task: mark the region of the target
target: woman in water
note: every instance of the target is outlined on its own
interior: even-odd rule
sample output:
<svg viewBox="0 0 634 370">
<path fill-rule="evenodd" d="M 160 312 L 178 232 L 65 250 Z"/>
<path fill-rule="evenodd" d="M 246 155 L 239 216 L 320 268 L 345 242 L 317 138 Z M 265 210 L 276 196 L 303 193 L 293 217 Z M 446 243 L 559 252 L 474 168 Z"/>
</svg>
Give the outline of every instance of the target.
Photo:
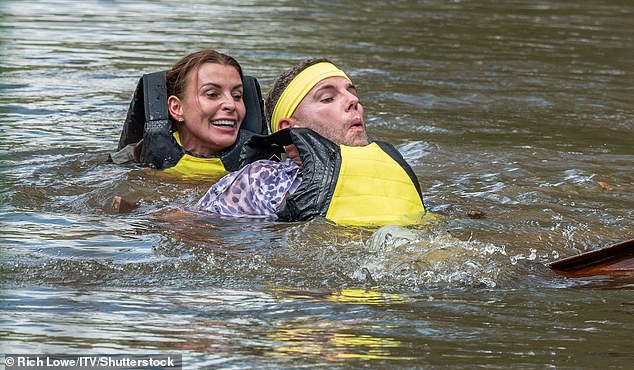
<svg viewBox="0 0 634 370">
<path fill-rule="evenodd" d="M 253 134 L 263 134 L 266 129 L 262 112 L 259 86 L 254 78 L 243 75 L 241 67 L 233 57 L 211 50 L 202 50 L 183 57 L 168 71 L 145 74 L 139 82 L 129 110 L 119 144 L 118 152 L 110 155 L 115 163 L 123 163 L 133 160 L 145 166 L 186 177 L 219 177 L 238 168 L 239 153 L 244 141 Z"/>
<path fill-rule="evenodd" d="M 213 50 L 205 49 L 188 55 L 177 62 L 167 71 L 144 75 L 140 81 L 130 106 L 119 144 L 119 152 L 110 156 L 116 164 L 134 161 L 149 167 L 182 177 L 202 177 L 218 179 L 229 172 L 238 169 L 238 158 L 243 142 L 258 131 L 257 123 L 263 121 L 260 105 L 259 87 L 255 78 L 243 76 L 240 64 L 231 56 Z M 240 131 L 247 112 L 243 97 L 246 92 L 251 100 L 257 103 L 250 106 L 250 126 Z M 121 202 L 128 203 L 117 195 L 112 204 L 112 210 L 121 211 Z"/>
</svg>

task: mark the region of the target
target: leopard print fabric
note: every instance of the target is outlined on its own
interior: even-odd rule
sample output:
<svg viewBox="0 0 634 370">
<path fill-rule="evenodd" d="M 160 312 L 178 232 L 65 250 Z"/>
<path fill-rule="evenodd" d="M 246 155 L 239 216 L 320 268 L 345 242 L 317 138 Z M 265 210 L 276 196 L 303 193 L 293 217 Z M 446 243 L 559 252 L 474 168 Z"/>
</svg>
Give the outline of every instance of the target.
<svg viewBox="0 0 634 370">
<path fill-rule="evenodd" d="M 276 213 L 286 196 L 292 194 L 297 188 L 301 182 L 301 168 L 289 159 L 281 162 L 262 160 L 254 162 L 237 171 L 224 176 L 220 181 L 213 185 L 194 207 L 198 210 L 227 216 L 246 217 L 277 218 Z"/>
</svg>

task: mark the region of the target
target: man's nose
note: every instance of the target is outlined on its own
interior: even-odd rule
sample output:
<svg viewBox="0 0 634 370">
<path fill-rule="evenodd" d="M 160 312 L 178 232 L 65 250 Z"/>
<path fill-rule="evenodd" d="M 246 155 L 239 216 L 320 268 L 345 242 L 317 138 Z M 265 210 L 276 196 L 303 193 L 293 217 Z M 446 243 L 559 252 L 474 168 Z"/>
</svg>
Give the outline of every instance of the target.
<svg viewBox="0 0 634 370">
<path fill-rule="evenodd" d="M 359 99 L 356 95 L 349 92 L 347 92 L 347 100 L 348 98 L 347 105 L 347 110 L 357 110 L 358 108 L 359 103 Z"/>
</svg>

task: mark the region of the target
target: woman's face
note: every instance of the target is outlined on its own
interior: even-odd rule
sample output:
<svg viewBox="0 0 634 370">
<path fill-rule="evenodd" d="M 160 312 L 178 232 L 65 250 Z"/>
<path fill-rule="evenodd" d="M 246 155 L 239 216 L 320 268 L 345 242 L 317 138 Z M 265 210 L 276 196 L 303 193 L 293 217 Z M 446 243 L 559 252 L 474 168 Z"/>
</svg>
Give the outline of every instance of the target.
<svg viewBox="0 0 634 370">
<path fill-rule="evenodd" d="M 185 149 L 195 154 L 207 156 L 217 154 L 235 143 L 240 126 L 244 118 L 246 110 L 243 100 L 243 85 L 238 72 L 234 67 L 213 63 L 207 63 L 202 65 L 196 70 L 191 71 L 187 77 L 183 100 L 171 95 L 168 100 L 168 106 L 173 117 L 180 123 L 177 125 L 182 145 Z"/>
</svg>

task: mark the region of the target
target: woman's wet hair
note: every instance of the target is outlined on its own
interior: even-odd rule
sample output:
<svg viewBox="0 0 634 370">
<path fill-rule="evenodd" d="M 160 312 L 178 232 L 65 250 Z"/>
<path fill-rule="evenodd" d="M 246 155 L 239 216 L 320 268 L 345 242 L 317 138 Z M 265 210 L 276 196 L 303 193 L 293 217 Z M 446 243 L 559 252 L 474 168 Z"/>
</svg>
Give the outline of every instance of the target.
<svg viewBox="0 0 634 370">
<path fill-rule="evenodd" d="M 187 77 L 191 71 L 196 71 L 204 64 L 211 63 L 235 67 L 243 81 L 243 74 L 240 64 L 231 56 L 209 49 L 204 49 L 199 51 L 189 54 L 174 64 L 174 65 L 166 74 L 166 80 L 167 96 L 174 95 L 180 99 L 184 99 L 184 93 L 187 82 Z"/>
<path fill-rule="evenodd" d="M 307 68 L 315 64 L 322 62 L 327 62 L 332 63 L 331 61 L 325 58 L 311 58 L 300 61 L 293 67 L 280 75 L 275 81 L 272 88 L 268 92 L 265 103 L 265 112 L 266 120 L 270 128 L 270 124 L 275 106 L 283 92 L 288 86 L 294 78 Z"/>
</svg>

